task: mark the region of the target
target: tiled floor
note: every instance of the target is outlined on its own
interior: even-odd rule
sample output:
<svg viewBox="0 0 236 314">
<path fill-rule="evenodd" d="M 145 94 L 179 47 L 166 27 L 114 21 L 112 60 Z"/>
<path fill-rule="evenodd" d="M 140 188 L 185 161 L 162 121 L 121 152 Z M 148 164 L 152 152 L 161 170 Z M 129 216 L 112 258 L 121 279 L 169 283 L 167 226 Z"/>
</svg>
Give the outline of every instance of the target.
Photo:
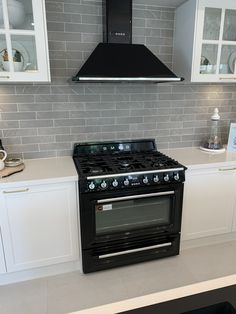
<svg viewBox="0 0 236 314">
<path fill-rule="evenodd" d="M 122 300 L 129 298 L 148 294 L 185 285 L 229 275 L 236 273 L 236 241 L 231 241 L 226 243 L 185 250 L 179 256 L 148 262 L 85 275 L 76 272 L 4 286 L 0 287 L 0 314 L 63 314 L 85 308 Z"/>
</svg>

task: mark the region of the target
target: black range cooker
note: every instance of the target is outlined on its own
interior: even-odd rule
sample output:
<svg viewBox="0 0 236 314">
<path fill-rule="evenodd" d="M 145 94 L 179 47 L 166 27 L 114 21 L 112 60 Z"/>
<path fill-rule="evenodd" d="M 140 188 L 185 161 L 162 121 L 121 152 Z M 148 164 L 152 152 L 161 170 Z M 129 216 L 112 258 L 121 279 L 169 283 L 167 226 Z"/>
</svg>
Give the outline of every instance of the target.
<svg viewBox="0 0 236 314">
<path fill-rule="evenodd" d="M 155 141 L 150 139 L 110 142 L 84 143 L 75 144 L 73 157 L 79 176 L 79 208 L 82 261 L 83 272 L 86 273 L 128 264 L 170 256 L 179 254 L 183 191 L 183 185 L 186 167 L 167 156 L 157 151 Z"/>
</svg>

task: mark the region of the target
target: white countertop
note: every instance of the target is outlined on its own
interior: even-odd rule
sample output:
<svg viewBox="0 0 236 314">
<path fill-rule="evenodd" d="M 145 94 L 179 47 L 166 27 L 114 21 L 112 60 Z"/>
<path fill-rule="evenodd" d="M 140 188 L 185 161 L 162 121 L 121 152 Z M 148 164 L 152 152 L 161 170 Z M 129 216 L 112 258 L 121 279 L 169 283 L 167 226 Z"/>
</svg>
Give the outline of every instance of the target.
<svg viewBox="0 0 236 314">
<path fill-rule="evenodd" d="M 60 158 L 36 159 L 32 159 L 24 160 L 25 168 L 22 172 L 16 173 L 8 177 L 0 179 L 0 184 L 1 188 L 14 186 L 31 184 L 32 185 L 40 184 L 55 183 L 73 181 L 78 181 L 78 176 L 72 157 L 58 157 Z"/>
<path fill-rule="evenodd" d="M 24 161 L 25 165 L 25 168 L 22 172 L 14 174 L 8 177 L 1 179 L 0 180 L 1 187 L 22 185 L 33 184 L 40 184 L 61 182 L 76 181 L 78 180 L 78 176 L 72 157 L 57 157 L 59 158 L 37 159 L 29 159 Z M 162 150 L 163 153 L 171 157 L 191 169 L 197 169 L 202 168 L 232 166 L 236 167 L 236 153 L 225 152 L 223 153 L 210 153 L 201 151 L 199 148 L 181 148 L 177 149 L 172 149 Z"/>
<path fill-rule="evenodd" d="M 236 152 L 233 152 L 235 153 L 225 151 L 224 153 L 206 152 L 203 151 L 198 148 L 193 148 L 189 147 L 191 148 L 184 148 L 174 149 L 162 150 L 163 153 L 171 157 L 179 162 L 184 165 L 188 167 L 188 169 L 195 169 L 211 167 L 226 166 L 236 166 Z"/>
</svg>

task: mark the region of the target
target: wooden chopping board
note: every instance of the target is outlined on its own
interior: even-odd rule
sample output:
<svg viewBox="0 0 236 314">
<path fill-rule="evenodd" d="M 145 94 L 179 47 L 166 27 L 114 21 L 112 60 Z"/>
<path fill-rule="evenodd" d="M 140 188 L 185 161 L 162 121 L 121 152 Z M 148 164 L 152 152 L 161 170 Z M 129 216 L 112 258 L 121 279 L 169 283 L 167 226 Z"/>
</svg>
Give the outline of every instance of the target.
<svg viewBox="0 0 236 314">
<path fill-rule="evenodd" d="M 25 165 L 23 162 L 22 164 L 14 167 L 6 167 L 2 170 L 0 172 L 0 178 L 8 177 L 9 176 L 15 173 L 17 173 L 23 171 L 25 167 Z"/>
</svg>

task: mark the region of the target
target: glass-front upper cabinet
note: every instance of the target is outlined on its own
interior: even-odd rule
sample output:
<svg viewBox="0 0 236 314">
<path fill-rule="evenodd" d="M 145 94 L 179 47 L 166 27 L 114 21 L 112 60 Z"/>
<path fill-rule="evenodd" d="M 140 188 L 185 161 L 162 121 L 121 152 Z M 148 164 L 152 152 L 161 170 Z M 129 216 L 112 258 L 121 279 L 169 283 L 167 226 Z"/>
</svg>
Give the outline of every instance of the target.
<svg viewBox="0 0 236 314">
<path fill-rule="evenodd" d="M 29 81 L 38 82 L 49 82 L 50 78 L 48 48 L 45 9 L 45 0 L 0 0 L 0 82 L 25 82 Z"/>
<path fill-rule="evenodd" d="M 194 82 L 236 82 L 236 70 L 235 66 L 236 56 L 236 0 L 189 0 L 177 9 L 176 19 L 177 19 L 176 27 L 180 28 L 180 19 L 181 17 L 183 30 L 176 29 L 175 37 L 174 60 L 178 69 L 177 73 L 182 70 L 184 73 L 179 74 Z M 183 42 L 184 30 L 186 42 L 185 47 L 188 52 L 182 52 L 180 46 L 176 41 L 177 38 Z M 192 20 L 186 16 L 189 11 Z M 179 51 L 179 57 L 176 55 Z"/>
</svg>

